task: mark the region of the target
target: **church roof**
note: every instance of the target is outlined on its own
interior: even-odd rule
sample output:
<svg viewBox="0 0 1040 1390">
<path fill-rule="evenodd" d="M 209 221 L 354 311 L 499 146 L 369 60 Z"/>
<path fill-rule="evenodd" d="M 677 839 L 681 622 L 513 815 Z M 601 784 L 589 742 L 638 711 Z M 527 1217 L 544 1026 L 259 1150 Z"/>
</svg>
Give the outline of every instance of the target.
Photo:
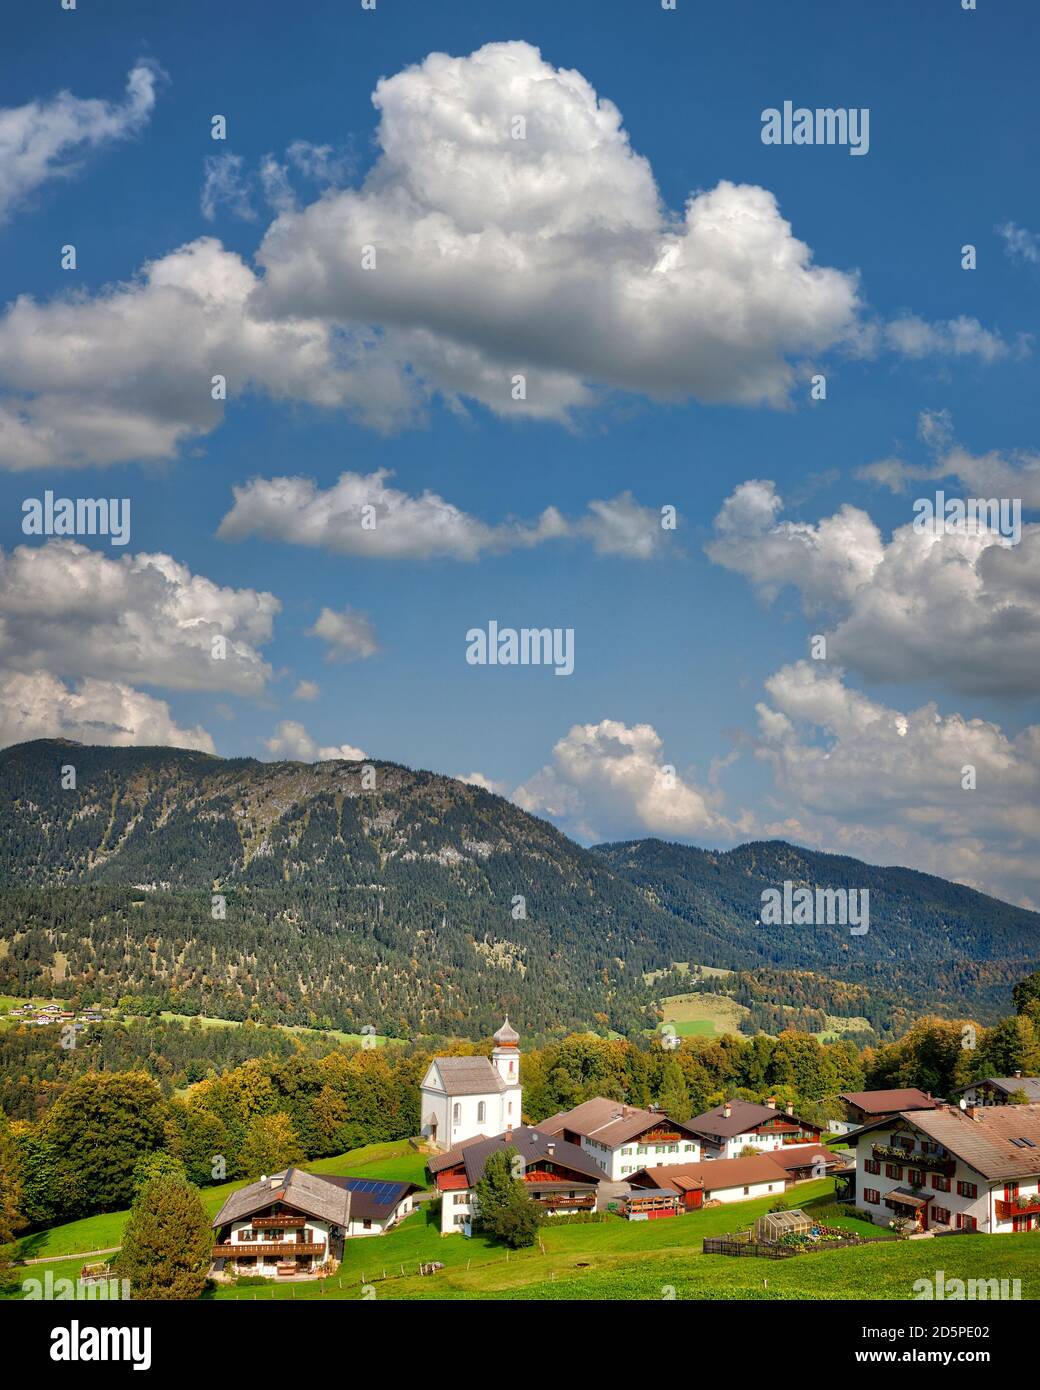
<svg viewBox="0 0 1040 1390">
<path fill-rule="evenodd" d="M 498 1071 L 485 1056 L 459 1056 L 455 1057 L 438 1057 L 433 1059 L 448 1096 L 476 1095 L 505 1092 L 508 1088 Z"/>
<path fill-rule="evenodd" d="M 519 1035 L 512 1027 L 509 1022 L 508 1015 L 500 1028 L 493 1036 L 493 1040 L 500 1046 L 514 1046 L 518 1044 L 519 1040 Z"/>
</svg>

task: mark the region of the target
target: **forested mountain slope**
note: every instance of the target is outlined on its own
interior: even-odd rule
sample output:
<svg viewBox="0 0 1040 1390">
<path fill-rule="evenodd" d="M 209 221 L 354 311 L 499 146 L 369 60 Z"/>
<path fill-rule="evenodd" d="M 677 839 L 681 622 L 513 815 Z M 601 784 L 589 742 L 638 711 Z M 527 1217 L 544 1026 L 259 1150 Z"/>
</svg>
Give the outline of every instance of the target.
<svg viewBox="0 0 1040 1390">
<path fill-rule="evenodd" d="M 265 763 L 166 748 L 108 748 L 41 740 L 0 751 L 0 991 L 142 997 L 176 1011 L 414 1036 L 419 1033 L 487 1036 L 507 1010 L 527 1034 L 606 1024 L 622 1032 L 651 1025 L 655 1016 L 643 973 L 685 960 L 754 971 L 799 969 L 880 988 L 914 1010 L 994 1016 L 1006 1007 L 1009 984 L 1040 963 L 1040 917 L 933 877 L 902 869 L 879 868 L 774 842 L 718 853 L 649 840 L 584 850 L 548 823 L 475 786 L 385 762 Z M 870 931 L 856 938 L 843 927 L 761 926 L 761 891 L 784 882 L 870 889 Z M 75 768 L 75 788 L 62 787 L 62 767 Z"/>
<path fill-rule="evenodd" d="M 1007 1010 L 1010 986 L 1040 963 L 1040 916 L 938 877 L 903 868 L 874 866 L 852 858 L 803 849 L 782 841 L 752 842 L 723 853 L 649 839 L 594 847 L 607 864 L 644 893 L 648 902 L 682 918 L 695 928 L 703 944 L 699 963 L 747 970 L 775 967 L 805 969 L 909 997 L 921 1013 L 928 1007 L 985 1016 Z M 869 891 L 869 932 L 853 937 L 845 925 L 760 925 L 763 889 L 781 888 L 786 880 L 796 887 L 825 886 Z"/>
</svg>

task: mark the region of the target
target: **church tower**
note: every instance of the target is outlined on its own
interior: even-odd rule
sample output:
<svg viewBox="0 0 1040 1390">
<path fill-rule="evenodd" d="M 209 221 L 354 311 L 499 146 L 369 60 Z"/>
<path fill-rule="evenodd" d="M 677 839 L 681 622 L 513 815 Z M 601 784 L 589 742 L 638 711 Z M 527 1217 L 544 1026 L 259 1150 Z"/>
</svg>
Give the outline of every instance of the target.
<svg viewBox="0 0 1040 1390">
<path fill-rule="evenodd" d="M 511 1026 L 507 1016 L 501 1027 L 493 1036 L 495 1047 L 492 1053 L 492 1062 L 504 1082 L 511 1088 L 519 1086 L 519 1035 Z"/>
</svg>

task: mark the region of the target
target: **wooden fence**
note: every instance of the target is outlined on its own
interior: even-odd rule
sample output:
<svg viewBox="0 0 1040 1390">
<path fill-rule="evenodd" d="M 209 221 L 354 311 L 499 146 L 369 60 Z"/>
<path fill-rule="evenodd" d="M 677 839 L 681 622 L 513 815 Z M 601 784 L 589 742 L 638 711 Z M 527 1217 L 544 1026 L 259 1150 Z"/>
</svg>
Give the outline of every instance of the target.
<svg viewBox="0 0 1040 1390">
<path fill-rule="evenodd" d="M 835 1249 L 841 1249 L 895 1239 L 896 1237 L 883 1235 L 868 1237 L 856 1235 L 847 1240 L 823 1240 L 792 1246 L 756 1241 L 750 1238 L 750 1233 L 732 1233 L 717 1237 L 703 1239 L 702 1246 L 703 1253 L 742 1257 L 747 1256 L 775 1259 L 783 1259 L 802 1254 Z"/>
<path fill-rule="evenodd" d="M 715 1238 L 704 1238 L 702 1246 L 704 1254 L 719 1254 L 733 1256 L 755 1256 L 773 1259 L 786 1259 L 799 1253 L 796 1249 L 775 1244 L 762 1243 L 751 1240 L 742 1240 L 729 1235 Z"/>
</svg>

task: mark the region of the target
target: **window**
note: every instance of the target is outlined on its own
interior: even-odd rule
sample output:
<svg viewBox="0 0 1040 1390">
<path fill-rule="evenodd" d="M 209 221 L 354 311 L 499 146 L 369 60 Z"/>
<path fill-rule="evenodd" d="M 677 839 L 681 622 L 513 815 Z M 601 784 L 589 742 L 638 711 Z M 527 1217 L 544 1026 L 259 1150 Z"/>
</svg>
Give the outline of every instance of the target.
<svg viewBox="0 0 1040 1390">
<path fill-rule="evenodd" d="M 684 1146 L 684 1152 L 695 1152 L 695 1145 L 690 1143 L 686 1143 Z"/>
<path fill-rule="evenodd" d="M 975 1217 L 958 1212 L 956 1220 L 957 1228 L 973 1231 L 977 1230 L 977 1221 Z"/>
<path fill-rule="evenodd" d="M 950 1192 L 951 1188 L 951 1182 L 949 1178 L 938 1174 L 932 1174 L 932 1187 L 934 1191 Z"/>
<path fill-rule="evenodd" d="M 932 1221 L 934 1224 L 949 1225 L 951 1218 L 951 1214 L 949 1210 L 943 1207 L 933 1206 L 931 1210 Z"/>
<path fill-rule="evenodd" d="M 899 1165 L 888 1163 L 885 1167 L 886 1176 L 891 1179 L 901 1180 L 903 1176 L 903 1168 Z"/>
<path fill-rule="evenodd" d="M 462 1205 L 467 1203 L 469 1199 L 469 1195 L 468 1192 L 458 1192 L 453 1195 L 453 1205 Z"/>
<path fill-rule="evenodd" d="M 975 1199 L 978 1195 L 978 1189 L 976 1184 L 970 1182 L 958 1181 L 957 1186 L 957 1192 L 959 1196 Z"/>
<path fill-rule="evenodd" d="M 909 1181 L 912 1186 L 925 1186 L 925 1174 L 923 1170 L 910 1168 L 907 1172 L 907 1176 Z"/>
<path fill-rule="evenodd" d="M 881 1169 L 881 1165 L 879 1161 L 871 1159 L 864 1160 L 864 1170 L 873 1175 L 880 1175 Z"/>
<path fill-rule="evenodd" d="M 863 1199 L 865 1203 L 876 1205 L 880 1205 L 880 1192 L 874 1189 L 866 1188 L 863 1191 Z"/>
<path fill-rule="evenodd" d="M 745 1196 L 749 1195 L 750 1188 L 746 1185 L 743 1189 L 743 1195 Z"/>
<path fill-rule="evenodd" d="M 462 1226 L 466 1224 L 469 1218 L 464 1214 L 454 1216 L 454 1226 Z"/>
<path fill-rule="evenodd" d="M 461 1106 L 458 1102 L 453 1105 L 453 1123 L 458 1124 L 461 1120 Z"/>
<path fill-rule="evenodd" d="M 372 1229 L 372 1223 L 371 1219 L 364 1219 L 362 1225 L 363 1225 L 363 1229 L 367 1231 Z"/>
<path fill-rule="evenodd" d="M 486 1103 L 483 1101 L 479 1101 L 477 1108 L 477 1124 L 483 1124 L 486 1120 Z"/>
</svg>

